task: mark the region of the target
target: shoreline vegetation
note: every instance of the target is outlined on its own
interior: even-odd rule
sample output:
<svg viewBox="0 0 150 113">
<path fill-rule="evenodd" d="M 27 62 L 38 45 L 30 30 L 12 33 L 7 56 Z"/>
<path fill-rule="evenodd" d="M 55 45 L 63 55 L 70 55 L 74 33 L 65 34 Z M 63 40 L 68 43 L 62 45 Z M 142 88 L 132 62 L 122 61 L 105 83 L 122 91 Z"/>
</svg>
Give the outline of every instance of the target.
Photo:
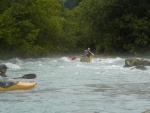
<svg viewBox="0 0 150 113">
<path fill-rule="evenodd" d="M 75 56 L 78 57 L 82 57 L 80 56 L 84 53 L 78 52 L 80 53 L 70 53 L 64 54 L 66 53 L 57 54 L 53 54 L 45 56 L 38 56 L 34 57 L 32 56 L 26 57 L 22 57 L 15 55 L 9 55 L 7 54 L 3 56 L 0 55 L 0 60 L 7 60 L 15 58 L 23 59 L 34 58 L 32 59 L 43 58 L 55 58 L 66 57 L 71 58 Z M 138 55 L 124 54 L 110 54 L 112 55 L 108 54 L 95 54 L 94 52 L 95 55 L 91 57 L 96 58 L 100 58 L 98 59 L 105 58 L 114 58 L 118 57 L 123 58 L 138 58 L 149 59 L 150 58 L 150 54 L 143 54 L 139 55 L 138 53 Z"/>
<path fill-rule="evenodd" d="M 138 1 L 114 0 L 113 1 L 99 0 L 35 0 L 1 0 L 0 3 L 0 56 L 1 59 L 6 59 L 18 57 L 21 58 L 30 58 L 49 57 L 57 55 L 63 55 L 82 54 L 86 48 L 90 47 L 93 53 L 100 55 L 107 56 L 133 56 L 137 57 L 140 56 L 142 57 L 149 56 L 150 44 L 150 10 L 150 1 L 146 0 Z"/>
</svg>

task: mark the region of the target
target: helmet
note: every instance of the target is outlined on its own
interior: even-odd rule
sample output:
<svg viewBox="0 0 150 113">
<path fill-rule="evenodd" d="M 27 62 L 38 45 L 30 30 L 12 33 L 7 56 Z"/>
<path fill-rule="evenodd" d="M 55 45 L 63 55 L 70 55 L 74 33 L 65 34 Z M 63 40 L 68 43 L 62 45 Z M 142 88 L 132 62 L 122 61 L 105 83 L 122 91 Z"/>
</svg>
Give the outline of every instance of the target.
<svg viewBox="0 0 150 113">
<path fill-rule="evenodd" d="M 8 67 L 4 64 L 0 64 L 0 69 L 8 69 Z"/>
<path fill-rule="evenodd" d="M 90 50 L 90 48 L 87 49 Z"/>
</svg>

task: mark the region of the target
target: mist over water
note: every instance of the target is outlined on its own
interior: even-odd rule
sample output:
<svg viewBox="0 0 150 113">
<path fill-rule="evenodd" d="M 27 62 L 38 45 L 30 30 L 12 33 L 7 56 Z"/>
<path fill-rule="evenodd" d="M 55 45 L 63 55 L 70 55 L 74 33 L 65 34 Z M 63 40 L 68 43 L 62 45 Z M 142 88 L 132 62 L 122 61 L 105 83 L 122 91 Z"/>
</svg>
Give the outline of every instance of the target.
<svg viewBox="0 0 150 113">
<path fill-rule="evenodd" d="M 111 58 L 93 58 L 93 61 L 91 63 L 81 62 L 79 58 L 73 60 L 69 57 L 64 56 L 59 58 L 47 58 L 31 59 L 33 58 L 23 60 L 16 58 L 8 60 L 2 61 L 1 59 L 0 63 L 6 64 L 9 68 L 6 74 L 10 77 L 19 77 L 29 73 L 35 73 L 37 76 L 37 78 L 31 80 L 27 79 L 20 79 L 20 81 L 33 81 L 37 82 L 36 87 L 32 89 L 24 91 L 10 91 L 0 92 L 0 105 L 1 107 L 0 112 L 3 113 L 141 113 L 146 110 L 150 108 L 150 67 L 146 67 L 148 70 L 138 70 L 134 68 L 123 68 L 125 58 L 119 58 L 121 57 Z"/>
</svg>

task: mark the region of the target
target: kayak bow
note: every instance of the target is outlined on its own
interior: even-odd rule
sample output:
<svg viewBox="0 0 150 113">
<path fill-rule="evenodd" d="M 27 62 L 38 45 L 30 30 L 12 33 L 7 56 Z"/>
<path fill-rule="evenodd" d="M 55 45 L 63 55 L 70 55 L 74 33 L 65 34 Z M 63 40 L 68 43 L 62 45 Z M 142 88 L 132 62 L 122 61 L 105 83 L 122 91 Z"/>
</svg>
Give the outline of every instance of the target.
<svg viewBox="0 0 150 113">
<path fill-rule="evenodd" d="M 83 56 L 80 58 L 80 62 L 91 62 L 92 61 L 92 57 Z"/>
<path fill-rule="evenodd" d="M 18 83 L 6 88 L 0 87 L 0 91 L 5 91 L 18 90 L 27 90 L 33 88 L 36 84 L 36 82 L 32 81 L 34 82 L 21 82 L 19 81 Z"/>
</svg>

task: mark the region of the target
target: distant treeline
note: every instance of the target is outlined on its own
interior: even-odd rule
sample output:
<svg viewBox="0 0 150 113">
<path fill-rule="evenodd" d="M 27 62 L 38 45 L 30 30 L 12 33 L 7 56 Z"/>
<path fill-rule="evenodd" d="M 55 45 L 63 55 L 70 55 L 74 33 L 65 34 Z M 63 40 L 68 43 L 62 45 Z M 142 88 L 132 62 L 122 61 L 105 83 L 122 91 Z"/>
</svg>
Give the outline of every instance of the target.
<svg viewBox="0 0 150 113">
<path fill-rule="evenodd" d="M 97 54 L 107 54 L 111 55 L 118 54 L 130 54 L 134 55 L 141 54 L 148 54 L 150 49 L 150 0 L 85 0 L 0 0 L 0 57 L 2 58 L 23 57 L 21 58 L 36 57 L 41 57 L 60 54 L 66 54 L 82 52 L 89 47 Z"/>
</svg>

